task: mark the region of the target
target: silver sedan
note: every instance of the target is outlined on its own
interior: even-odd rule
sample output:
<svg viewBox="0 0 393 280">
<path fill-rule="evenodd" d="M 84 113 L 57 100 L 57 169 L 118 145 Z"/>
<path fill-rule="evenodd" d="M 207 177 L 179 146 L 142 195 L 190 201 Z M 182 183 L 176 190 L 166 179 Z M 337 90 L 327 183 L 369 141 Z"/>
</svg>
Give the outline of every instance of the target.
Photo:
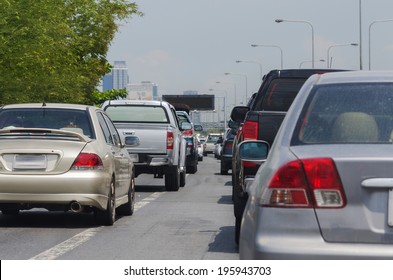
<svg viewBox="0 0 393 280">
<path fill-rule="evenodd" d="M 116 211 L 124 215 L 131 215 L 134 209 L 135 193 L 134 166 L 113 124 L 107 115 L 101 109 L 91 106 L 67 104 L 41 104 L 25 104 L 7 105 L 0 108 L 0 209 L 4 215 L 13 215 L 18 214 L 20 210 L 28 210 L 34 208 L 45 208 L 52 211 L 94 212 L 100 224 L 111 225 L 115 222 Z"/>
<path fill-rule="evenodd" d="M 301 90 L 289 110 L 266 160 L 261 166 L 254 180 L 248 188 L 249 198 L 242 220 L 239 250 L 241 259 L 393 259 L 393 72 L 381 72 L 352 71 L 311 76 Z M 245 143 L 241 152 L 247 156 L 246 150 L 252 143 Z"/>
</svg>

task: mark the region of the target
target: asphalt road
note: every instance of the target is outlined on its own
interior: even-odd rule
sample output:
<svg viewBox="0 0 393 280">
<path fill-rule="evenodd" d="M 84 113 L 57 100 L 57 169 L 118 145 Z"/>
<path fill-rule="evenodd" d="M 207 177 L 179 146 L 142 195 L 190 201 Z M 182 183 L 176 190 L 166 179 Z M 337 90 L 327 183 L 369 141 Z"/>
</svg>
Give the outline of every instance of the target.
<svg viewBox="0 0 393 280">
<path fill-rule="evenodd" d="M 197 174 L 187 174 L 186 185 L 177 192 L 165 192 L 163 179 L 154 179 L 152 175 L 142 175 L 137 178 L 137 196 L 136 211 L 132 217 L 120 217 L 112 227 L 95 226 L 93 214 L 80 214 L 57 212 L 48 212 L 40 209 L 21 212 L 18 216 L 6 216 L 0 215 L 0 259 L 5 260 L 52 259 L 75 260 L 184 260 L 233 260 L 238 259 L 238 249 L 234 242 L 234 226 L 233 207 L 231 197 L 231 175 L 219 175 L 219 162 L 210 155 L 199 162 Z"/>
</svg>

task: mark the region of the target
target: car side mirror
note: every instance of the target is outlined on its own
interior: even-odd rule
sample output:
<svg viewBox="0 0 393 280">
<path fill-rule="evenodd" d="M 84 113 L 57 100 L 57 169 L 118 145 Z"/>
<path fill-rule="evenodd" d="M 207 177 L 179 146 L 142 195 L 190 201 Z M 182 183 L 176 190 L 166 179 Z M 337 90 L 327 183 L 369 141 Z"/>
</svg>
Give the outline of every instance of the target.
<svg viewBox="0 0 393 280">
<path fill-rule="evenodd" d="M 246 116 L 246 115 L 250 109 L 249 107 L 245 106 L 235 106 L 232 110 L 231 115 L 231 119 L 236 122 L 241 123 L 243 122 Z"/>
<path fill-rule="evenodd" d="M 238 147 L 239 158 L 243 161 L 251 162 L 260 165 L 266 161 L 268 155 L 269 149 L 269 145 L 266 141 L 256 140 L 247 140 L 242 142 L 241 142 Z"/>
<path fill-rule="evenodd" d="M 203 129 L 202 125 L 194 125 L 194 131 L 201 132 L 199 131 L 203 131 Z"/>
</svg>

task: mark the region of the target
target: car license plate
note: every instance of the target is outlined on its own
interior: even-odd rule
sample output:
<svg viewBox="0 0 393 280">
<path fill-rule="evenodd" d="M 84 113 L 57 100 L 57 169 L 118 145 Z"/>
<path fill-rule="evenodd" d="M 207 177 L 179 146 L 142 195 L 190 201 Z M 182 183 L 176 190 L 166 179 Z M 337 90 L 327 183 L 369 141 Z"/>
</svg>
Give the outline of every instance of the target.
<svg viewBox="0 0 393 280">
<path fill-rule="evenodd" d="M 47 165 L 47 159 L 46 155 L 15 155 L 13 163 L 13 170 L 39 170 L 46 169 Z"/>
</svg>

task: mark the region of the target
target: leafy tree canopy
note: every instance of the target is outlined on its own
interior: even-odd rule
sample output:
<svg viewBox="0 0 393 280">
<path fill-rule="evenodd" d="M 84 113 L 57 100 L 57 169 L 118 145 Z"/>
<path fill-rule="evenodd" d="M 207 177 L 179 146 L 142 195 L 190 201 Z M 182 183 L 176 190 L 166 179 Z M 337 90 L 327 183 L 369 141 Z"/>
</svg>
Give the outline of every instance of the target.
<svg viewBox="0 0 393 280">
<path fill-rule="evenodd" d="M 104 74 L 108 72 L 110 66 L 106 58 L 109 47 L 119 27 L 118 22 L 129 19 L 133 15 L 142 15 L 136 3 L 120 0 L 0 0 L 0 104 L 35 102 L 63 102 L 93 104 L 98 104 L 96 87 Z M 115 92 L 111 94 L 125 95 L 123 91 Z"/>
</svg>

